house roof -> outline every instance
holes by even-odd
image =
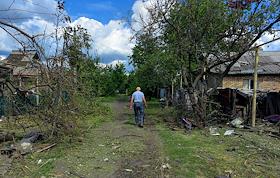
[[[259,53],[259,57],[258,74],[263,75],[271,75],[280,74],[280,51],[275,52],[265,51],[260,51]],[[233,65],[229,73],[227,74],[232,75],[250,75],[254,73],[255,53],[256,52],[247,52]],[[225,66],[219,66],[218,68],[214,69],[215,74],[216,72],[225,70]]]
[[[19,66],[24,66],[28,64],[33,63],[33,60],[38,60],[39,58],[37,53],[35,52],[37,51],[29,50],[30,51],[13,50],[9,56],[4,60],[2,61],[6,64],[4,65]]]
[[[24,76],[31,76],[38,75],[38,71],[35,63],[34,62],[36,59],[38,62],[39,58],[39,57],[36,51],[30,50],[25,51],[17,50],[13,50],[9,56],[4,60],[2,60],[2,66],[11,68],[12,70],[13,68],[13,75]]]

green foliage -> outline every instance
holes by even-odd
[[[96,97],[97,96],[107,96],[116,94],[117,92],[124,93],[126,89],[126,78],[127,78],[124,64],[119,63],[114,66],[101,66],[98,62],[98,58],[94,60],[90,59],[86,59],[80,64],[79,81],[79,88],[80,86],[82,92],[88,96]]]
[[[161,87],[169,86],[174,78],[176,74],[176,67],[175,60],[172,60],[173,56],[161,46],[158,42],[156,38],[153,38],[152,34],[147,34],[145,33],[137,37],[137,43],[133,50],[133,54],[131,57],[131,62],[137,70],[133,74],[132,72],[130,79],[133,82],[129,82],[130,86],[130,92],[132,87],[134,91],[136,86],[141,86],[144,92],[151,94],[155,93],[158,88]]]
[[[77,156],[83,156],[82,163],[83,164],[92,160],[92,158],[88,156],[94,154],[93,150],[88,148],[98,147],[97,143],[106,139],[106,138],[102,136],[98,130],[94,132],[94,129],[100,125],[105,122],[112,121],[113,117],[112,109],[110,105],[102,103],[89,103],[89,100],[85,100],[84,98],[76,98],[77,102],[82,105],[82,110],[90,110],[91,113],[88,112],[83,115],[79,115],[78,123],[76,129],[77,135],[74,137],[70,135],[64,137],[60,140],[55,140],[56,146],[49,150],[44,152],[39,153],[35,152],[26,156],[25,159],[21,159],[13,163],[11,170],[6,177],[33,177],[35,178],[44,176],[49,177],[53,177],[57,174],[55,173],[56,168],[65,165],[64,161],[71,164],[75,169],[77,166]],[[44,143],[37,143],[32,146],[37,147],[45,147]],[[37,164],[40,159],[42,162],[41,164]],[[96,138],[99,133],[100,138]],[[101,153],[99,157],[103,156]],[[80,143],[82,139],[83,143]],[[109,146],[108,149],[112,149]],[[88,165],[92,165],[89,162]],[[28,121],[30,122],[30,118]]]
[[[84,59],[88,56],[89,56],[89,50],[91,46],[91,41],[90,36],[85,28],[83,28],[80,26],[76,26],[74,27],[68,27],[64,29],[64,45],[66,50],[63,52],[68,56],[69,60],[69,64],[72,68],[76,68],[78,72],[79,71],[80,63],[82,63]]]
[[[67,55],[71,69],[75,74],[77,87],[79,90],[80,94],[84,95],[88,97],[104,96],[113,95],[117,92],[125,93],[125,85],[126,79],[125,68],[124,64],[119,63],[114,66],[103,66],[98,62],[100,61],[99,57],[92,58],[89,54],[89,50],[91,47],[91,43],[90,36],[87,31],[87,30],[79,26],[75,27],[69,27],[65,28],[64,32],[64,36],[65,42],[64,41],[65,49],[65,54]]]
[[[226,1],[216,0],[206,0],[200,1],[196,0],[180,1],[161,1],[153,8],[149,9],[150,15],[150,21],[136,36],[137,43],[133,50],[133,54],[131,58],[136,70],[135,77],[140,84],[143,84],[144,88],[154,91],[159,87],[166,86],[170,86],[172,80],[178,87],[178,79],[177,74],[182,76],[184,89],[188,92],[194,112],[197,125],[203,125],[208,115],[207,108],[210,108],[209,103],[211,93],[206,93],[210,88],[215,90],[219,85],[223,78],[242,55],[248,51],[252,50],[253,46],[264,34],[269,33],[277,35],[272,29],[279,29],[280,21],[280,5],[279,1],[265,0],[252,3],[244,10],[228,8]],[[218,76],[217,82],[212,85],[209,84],[207,79],[211,77],[216,67],[222,68]]]

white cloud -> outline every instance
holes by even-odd
[[[164,11],[168,8],[166,7],[172,6],[173,3],[168,1],[169,0],[144,0],[146,1],[140,0],[136,0],[132,8],[133,13],[131,19],[132,17],[132,29],[137,32],[139,31],[149,24],[151,24],[151,20],[152,14],[154,15],[159,13],[159,9],[160,11]],[[158,26],[157,24],[153,24],[156,29]]]
[[[280,32],[276,32],[275,34],[271,34],[267,33],[265,35],[264,34],[260,40],[258,40],[257,44],[263,44],[267,42],[272,41],[272,40],[280,37]],[[280,40],[276,40],[278,41],[275,41],[266,45],[265,45],[262,47],[264,51],[279,51],[280,49]]]
[[[79,25],[87,29],[89,33],[92,37],[93,43],[93,47],[92,54],[95,50],[101,58],[101,61],[107,64],[117,59],[122,60],[128,60],[128,56],[132,54],[131,53],[134,44],[131,40],[132,36],[132,32],[125,22],[118,20],[112,20],[107,24],[103,24],[95,20],[84,17],[80,17],[71,24],[73,26]],[[53,46],[52,43],[50,36],[55,31],[55,27],[54,23],[45,20],[40,18],[41,17],[36,17],[20,23],[18,26],[25,31],[31,34],[45,34],[48,38],[42,41],[43,45],[48,49],[46,50],[51,50],[48,46]],[[11,51],[12,49],[16,49],[20,47],[18,43],[7,34],[6,32],[0,33],[0,51]]]
[[[17,46],[13,40],[4,30],[0,29],[0,51],[10,51],[14,48],[12,47],[16,47]],[[14,42],[11,42],[12,41]]]
[[[147,8],[149,1],[147,2],[137,0],[134,4],[132,8],[133,13],[132,18],[132,27],[135,31],[139,31],[143,26],[146,23],[148,23],[149,13],[148,9]]]
[[[115,60],[110,63],[108,64],[111,65],[114,67],[118,64],[126,64],[127,61],[125,60]]]
[[[7,56],[1,55],[0,56],[0,60],[4,60],[6,57]]]
[[[80,17],[71,24],[74,25],[80,25],[88,30],[88,31],[92,37],[93,43],[93,48],[92,52],[97,51],[97,53],[101,58],[101,62],[108,64],[115,64],[111,61],[119,60],[128,65],[128,56],[132,54],[132,49],[135,45],[134,41],[131,40],[133,36],[133,32],[125,21],[117,20],[112,20],[107,24],[103,24],[97,20],[84,17]],[[23,0],[21,1],[16,1],[12,8],[20,8],[36,12],[43,12],[37,14],[25,12],[9,13],[5,15],[12,17],[27,17],[27,19],[14,22],[14,23],[24,30],[32,34],[41,34],[45,33],[49,35],[55,31],[54,19],[50,18],[49,15],[54,12],[56,5],[55,0]],[[136,0],[132,8],[133,13],[132,17],[133,22],[132,26],[139,29],[142,26],[138,24],[142,18],[146,21],[148,21],[149,17],[148,9],[154,6],[156,0],[150,0],[146,1]],[[7,34],[0,30],[0,51],[11,51],[11,50],[19,47],[19,45]],[[0,9],[5,9],[11,4],[12,0],[0,1]],[[52,42],[48,41],[52,38],[48,38],[48,40],[39,41],[48,49]],[[5,17],[3,13],[0,17]]]
[[[55,18],[54,14],[56,10],[57,4],[56,0],[16,0],[18,1],[10,0],[4,0],[0,1],[0,10],[2,10],[0,15],[0,19],[6,20],[8,21],[17,23],[22,22],[34,17],[34,16],[38,16],[42,19],[49,21],[51,21]]]
[[[55,29],[53,21],[54,21],[54,14],[56,10],[57,4],[56,0],[22,0],[18,1],[8,0],[0,1],[0,10],[2,10],[0,14],[0,20],[14,25],[18,27],[22,30],[32,35],[43,34],[50,35]],[[11,50],[20,48],[21,47],[19,43],[7,33],[4,30],[0,29],[0,53],[9,53]],[[22,39],[18,34],[18,33],[6,27],[15,37]],[[41,44],[44,41],[40,41]]]
[[[129,66],[129,62],[126,60],[115,60],[107,64],[103,63],[99,63],[98,65],[100,65],[98,66],[104,68],[108,66],[112,66],[114,67],[118,64],[124,64],[125,67],[127,71],[132,71],[133,69],[133,68],[130,64]]]
[[[50,36],[55,32],[55,26],[54,24],[39,17],[34,17],[34,18],[27,20],[29,21],[24,21],[18,24],[15,24],[17,27],[31,35],[38,35],[38,42],[47,48],[48,48],[50,43],[52,43]],[[10,52],[12,50],[17,49],[22,47],[16,40],[7,33],[4,30],[0,29],[0,51]],[[25,39],[21,36],[17,35],[18,34],[17,32],[10,29],[9,30],[16,38],[20,40],[24,40]]]
[[[101,57],[101,63],[115,65],[119,61],[123,63],[127,66],[129,66],[128,61],[128,56],[131,55],[135,43],[131,40],[133,36],[133,32],[127,24],[126,22],[119,20],[111,20],[108,24],[103,24],[97,20],[84,17],[80,17],[73,22],[72,25],[80,25],[88,30],[88,31],[92,37],[93,43],[93,48],[92,53],[97,50],[97,54]],[[23,19],[12,21],[25,31],[34,34],[40,34],[44,33],[48,36],[54,32],[55,30],[54,20],[51,15],[56,9],[56,0],[22,0],[17,2],[11,7],[14,9],[24,9],[33,12],[42,12],[40,13],[31,13],[24,11],[11,11],[0,14],[0,19],[6,17],[27,17]],[[132,8],[132,28],[137,31],[143,27],[143,24],[149,23],[150,16],[148,11],[156,5],[157,0],[148,0],[144,1],[140,0],[136,0]],[[8,52],[19,47],[16,41],[10,37],[7,33],[0,29],[0,52]],[[264,46],[264,50],[280,50],[280,41]],[[50,38],[39,41],[49,50],[53,46]],[[13,0],[6,0],[4,1],[0,1],[0,9],[7,9]],[[273,36],[266,34],[260,41],[261,43],[273,38]],[[162,0],[161,3],[166,1]]]
[[[85,17],[81,17],[79,18],[72,23],[75,25],[79,25],[83,27],[84,28],[86,28],[92,37],[93,41],[93,46],[94,48],[101,57],[108,58],[103,62],[107,63],[110,61],[115,60],[120,57],[122,61],[123,60],[127,59],[127,56],[131,55],[132,47],[133,49],[134,44],[131,40],[132,36],[132,32],[125,22],[124,22],[120,20],[112,20],[107,24],[103,24],[93,19],[90,19]],[[107,59],[110,58],[112,59]]]

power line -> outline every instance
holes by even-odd
[[[34,14],[38,14],[51,15],[56,15],[54,13],[44,12],[30,11],[31,10],[21,9],[13,8],[15,9],[7,9],[3,10],[5,9],[0,9],[0,12],[11,11],[18,11],[30,13]]]

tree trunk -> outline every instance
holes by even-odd
[[[200,128],[203,128],[205,126],[206,116],[206,104],[203,98],[204,97],[198,96],[200,95],[200,91],[196,90],[191,91],[190,89],[188,92],[189,96],[192,105],[193,111],[193,121],[196,126]]]

